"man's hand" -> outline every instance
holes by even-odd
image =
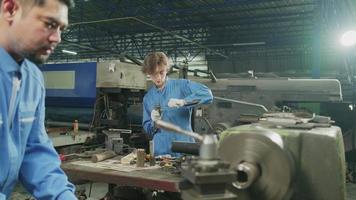
[[[161,119],[161,117],[160,113],[156,110],[155,109],[151,111],[151,118],[153,122],[154,122]]]
[[[177,99],[171,98],[168,103],[169,108],[170,107],[173,107],[178,108],[184,106],[186,102],[184,101],[186,100],[181,99]]]

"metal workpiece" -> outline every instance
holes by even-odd
[[[203,140],[200,146],[199,155],[200,153],[200,159],[206,160],[215,159],[217,158],[217,153],[218,143],[216,135],[212,135],[212,134],[210,135],[205,135],[203,136]]]
[[[295,173],[293,160],[287,151],[283,147],[281,136],[275,133],[256,128],[254,132],[253,131],[244,133],[233,134],[223,138],[219,146],[219,157],[224,161],[230,163],[230,168],[236,171],[237,175],[237,179],[232,183],[238,196],[244,196],[248,199],[271,200],[278,200],[289,199],[289,195],[290,195]]]
[[[249,187],[258,179],[261,174],[259,166],[257,164],[248,162],[243,162],[237,165],[237,182],[236,180],[233,184],[233,186],[239,189],[245,189]]]
[[[190,131],[186,131],[175,125],[164,121],[162,120],[157,120],[156,119],[155,124],[158,128],[162,128],[182,134],[192,137],[201,142],[199,151],[200,159],[205,159],[207,160],[212,159],[216,159],[217,157],[217,151],[218,143],[216,135],[208,134],[204,135],[200,135],[197,133]]]
[[[172,148],[171,146],[172,152],[181,153],[192,155],[194,155],[198,156],[199,154],[200,144],[198,143],[187,142],[177,141],[173,141],[172,144]]]
[[[94,162],[94,163],[102,161],[107,159],[112,158],[116,156],[116,153],[113,151],[109,150],[101,153],[95,154],[93,154],[91,158],[92,162]]]

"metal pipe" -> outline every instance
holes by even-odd
[[[185,142],[178,141],[174,141],[173,143],[172,141],[172,146],[171,148],[172,152],[182,153],[194,155],[199,155],[200,144],[199,143]]]
[[[236,103],[247,105],[259,107],[263,109],[264,111],[268,112],[268,110],[265,106],[261,104],[257,104],[248,102],[242,101],[231,99],[229,99],[221,97],[214,96],[214,99],[225,101]]]
[[[187,135],[194,138],[199,141],[203,141],[203,136],[202,136],[197,133],[190,131],[188,131],[184,130],[177,126],[173,124],[166,122],[162,120],[157,120],[154,122],[158,128],[162,128],[171,131],[176,132],[182,134]]]
[[[190,136],[201,142],[200,148],[199,151],[199,155],[202,160],[212,160],[217,158],[217,148],[218,144],[217,140],[216,135],[200,135],[197,133],[190,131],[186,131],[175,125],[161,120],[157,120],[153,123],[159,128],[162,128],[171,131]]]

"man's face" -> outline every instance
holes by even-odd
[[[19,12],[17,12],[11,27],[14,31],[10,32],[14,34],[13,41],[10,42],[13,44],[13,53],[20,57],[24,57],[38,64],[44,63],[53,52],[55,48],[61,41],[61,34],[62,32],[68,24],[68,7],[57,0],[47,0],[44,6],[40,7],[38,6],[34,6],[27,8],[20,4]]]
[[[153,82],[157,88],[162,89],[164,86],[166,79],[167,71],[168,67],[164,65],[159,65],[161,66],[157,66],[155,72],[149,75],[151,78]]]

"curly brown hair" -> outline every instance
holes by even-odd
[[[153,74],[158,66],[162,66],[163,65],[167,67],[167,69],[168,71],[170,67],[169,62],[169,60],[165,53],[161,52],[153,52],[148,54],[147,54],[144,60],[142,71],[146,74]]]

